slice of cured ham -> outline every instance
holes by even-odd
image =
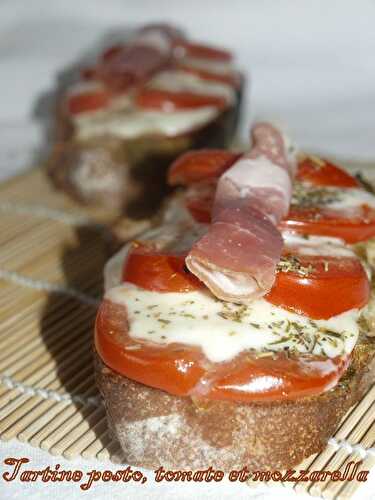
[[[115,50],[109,51],[103,60],[99,72],[101,77],[108,86],[118,91],[123,91],[131,86],[138,85],[145,81],[156,72],[168,64],[172,55],[174,45],[174,41],[171,33],[165,29],[158,26],[152,27],[152,26],[139,32],[129,45],[115,47]]]
[[[253,148],[241,157],[220,177],[216,193],[211,223],[206,234],[195,243],[186,259],[186,264],[190,271],[203,281],[219,299],[241,303],[248,303],[266,294],[271,288],[275,279],[276,267],[280,259],[283,245],[282,237],[276,226],[282,217],[287,214],[290,204],[292,188],[292,178],[295,168],[294,152],[288,140],[276,128],[269,124],[262,123],[255,126],[252,132]]]

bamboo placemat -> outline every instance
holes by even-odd
[[[108,247],[103,226],[98,222],[108,222],[114,215],[98,210],[85,210],[52,189],[41,170],[36,168],[0,186],[0,288],[0,439],[6,441],[14,438],[45,450],[54,455],[62,455],[69,459],[77,456],[121,462],[121,453],[117,443],[111,436],[107,427],[105,413],[95,386],[91,360],[91,340],[96,308],[102,289],[102,268],[108,256]],[[323,452],[308,459],[302,466],[311,470],[344,470],[348,462],[362,460],[361,470],[370,469],[375,462],[375,386],[373,386],[359,404],[352,408]],[[327,481],[314,483],[284,484],[299,491],[330,498],[349,498],[362,483]],[[127,230],[130,238],[145,225],[129,224]]]

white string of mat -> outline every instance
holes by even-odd
[[[76,226],[88,224],[98,227],[104,227],[104,226],[93,221],[85,215],[79,214],[70,214],[66,212],[39,205],[31,204],[14,203],[10,201],[0,201],[0,211],[4,213],[24,215],[32,215],[37,217],[41,217],[69,225]]]
[[[371,456],[375,457],[375,447],[367,448],[363,447],[361,444],[357,444],[353,445],[346,440],[338,440],[332,437],[328,441],[328,445],[332,446],[336,450],[340,449],[344,449],[349,454],[355,453],[359,455],[364,460],[367,456]]]
[[[28,288],[40,291],[46,291],[50,293],[54,293],[68,296],[77,300],[87,305],[89,305],[97,307],[101,301],[74,288],[59,284],[53,283],[46,281],[33,279],[16,272],[0,269],[0,279]]]
[[[14,389],[19,390],[22,394],[39,397],[46,400],[53,400],[57,402],[78,403],[84,405],[96,406],[97,407],[102,406],[102,403],[99,397],[87,397],[78,394],[60,393],[56,391],[42,388],[36,388],[34,387],[15,380],[11,376],[0,374],[0,383],[9,389],[13,390]]]

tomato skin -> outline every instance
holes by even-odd
[[[264,297],[267,301],[273,304],[307,316],[312,319],[326,319],[352,309],[358,309],[364,307],[370,299],[370,284],[366,273],[359,259],[310,256],[298,256],[300,263],[305,266],[312,265],[313,270],[309,275],[304,277],[292,272],[278,272],[272,290]],[[327,265],[327,272],[323,269]]]
[[[175,92],[153,89],[142,89],[136,95],[135,100],[138,107],[145,109],[152,109],[170,111],[181,109],[193,109],[206,106],[213,106],[223,110],[227,106],[227,102],[224,97],[209,95],[203,95],[186,92]]]
[[[327,186],[349,188],[356,188],[360,187],[359,182],[351,175],[343,169],[327,161],[319,159],[319,163],[312,158],[308,157],[299,162],[296,176],[296,180],[309,183],[318,186]]]
[[[204,224],[209,224],[211,221],[211,217],[210,213],[207,209],[206,204],[203,202],[202,204],[199,200],[193,199],[188,201],[186,205],[190,213],[196,222],[198,222]]]
[[[98,354],[106,365],[120,374],[145,385],[159,389],[178,396],[188,396],[201,397],[214,400],[226,400],[240,402],[272,401],[289,400],[319,394],[336,383],[347,367],[349,362],[348,356],[329,359],[312,355],[301,355],[297,357],[291,357],[282,352],[270,357],[256,357],[249,353],[243,353],[230,362],[220,363],[210,363],[198,348],[175,344],[167,346],[133,341],[127,332],[126,307],[104,300],[99,309],[96,320],[95,333],[95,346]],[[318,371],[315,362],[326,364],[328,370]],[[267,385],[260,389],[264,380]]]
[[[106,107],[109,105],[111,96],[109,92],[103,89],[103,90],[88,91],[80,93],[75,94],[68,96],[67,105],[69,112],[74,115],[79,113],[101,109]]]
[[[156,251],[146,246],[139,245],[130,251],[124,265],[122,277],[123,281],[129,282],[146,289],[161,292],[188,292],[203,288],[205,285],[185,268],[185,255],[174,255]]]
[[[306,277],[292,271],[285,272],[279,271],[276,275],[275,282],[271,290],[264,298],[274,305],[307,316],[312,319],[326,319],[352,309],[359,309],[365,306],[370,298],[370,284],[366,273],[358,258],[323,256],[311,256],[299,255],[295,249],[292,253],[284,250],[284,254],[297,257],[300,265],[306,267],[311,266],[311,271]],[[159,251],[139,245],[130,251],[124,265],[122,276],[123,282],[129,282],[147,290],[162,292],[186,292],[205,289],[205,285],[185,268],[185,255],[174,255]]]
[[[329,359],[309,354],[305,355],[291,356],[286,353],[280,352],[273,356],[257,358],[247,355],[246,361],[241,362],[233,369],[223,368],[218,371],[224,373],[220,376],[214,376],[212,387],[207,397],[213,400],[224,400],[246,402],[270,402],[284,400],[292,400],[298,398],[313,396],[325,391],[337,382],[349,365],[350,359],[349,355]],[[333,372],[324,374],[316,367],[319,362],[327,365],[331,363],[336,368]]]
[[[197,380],[203,375],[204,371],[198,362],[202,356],[197,349],[186,350],[182,347],[174,346],[170,348],[160,347],[156,345],[144,344],[141,349],[132,349],[135,343],[126,332],[127,321],[125,308],[104,300],[99,309],[96,320],[95,333],[95,347],[100,357],[110,368],[131,379],[149,386],[165,390],[176,395],[187,395],[192,389]]]
[[[190,196],[186,198],[185,203],[187,209],[195,221],[204,224],[210,224],[211,220],[211,211],[213,203],[213,199],[209,194],[201,198],[198,193]]]
[[[339,212],[327,209],[311,209],[295,207],[292,206],[286,218],[279,223],[279,229],[293,231],[303,234],[330,236],[343,239],[347,243],[352,244],[367,240],[375,236],[375,210],[367,207],[362,207],[362,217],[342,217]]]
[[[340,211],[322,207],[309,208],[296,206],[291,206],[288,215],[277,225],[281,231],[292,231],[301,234],[307,234],[321,236],[329,236],[343,239],[347,243],[352,244],[365,241],[375,236],[375,209],[364,205],[356,213],[345,216]],[[211,220],[211,215],[217,179],[215,169],[211,167],[212,171],[202,168],[202,186],[193,185],[186,195],[185,206],[192,216],[197,222],[209,224]],[[185,163],[181,165],[175,175],[181,183],[193,184],[195,176],[199,180],[198,156],[194,166],[194,155]],[[221,166],[218,159],[217,164],[224,172],[230,163]],[[211,191],[205,189],[209,184],[207,180],[211,174]],[[191,174],[192,182],[188,179]],[[174,163],[178,165],[178,160]],[[197,173],[193,170],[197,168]]]
[[[183,155],[176,160],[170,171],[172,173],[174,164],[179,164],[180,176],[184,181],[183,183],[188,185],[191,183],[218,177],[236,161],[242,155],[225,150],[205,150],[205,157],[203,161],[200,155],[201,151],[193,151]],[[307,182],[315,186],[324,186],[350,188],[357,188],[361,186],[356,179],[344,170],[328,162],[324,162],[322,166],[317,166],[316,162],[309,157],[299,162],[295,180],[302,182]],[[226,153],[229,159],[233,155],[233,160],[221,164],[219,154],[224,158]],[[219,168],[206,169],[206,163],[217,164]],[[210,151],[213,154],[211,160],[209,155]],[[201,168],[201,176],[198,174]]]
[[[181,155],[174,161],[169,169],[168,176],[168,183],[173,186],[176,185],[187,185],[217,178],[235,162],[242,155],[225,150],[213,149],[200,149],[202,150],[189,151]]]
[[[286,218],[279,223],[278,228],[282,231],[292,231],[301,234],[305,234],[321,236],[327,236],[339,238],[350,244],[366,241],[375,236],[375,211],[368,209],[363,209],[363,218],[346,218],[341,216],[337,213],[330,212],[327,210],[309,209],[294,207],[291,208]],[[211,222],[211,212],[213,201],[213,197],[204,196],[200,197],[198,195],[186,197],[185,203],[186,207],[194,219],[198,222],[208,224]]]

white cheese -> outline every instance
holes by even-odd
[[[73,118],[76,131],[77,138],[83,140],[104,135],[112,135],[126,139],[132,139],[143,135],[154,134],[161,134],[169,137],[173,137],[187,132],[205,125],[216,118],[220,112],[218,108],[211,106],[206,106],[197,109],[189,110],[182,110],[170,112],[156,111],[146,111],[128,110],[121,112],[116,112],[96,114],[86,113],[80,114]]]
[[[201,78],[196,75],[187,73],[183,71],[169,70],[158,73],[150,82],[149,87],[161,89],[173,92],[188,92],[205,95],[222,97],[226,99],[228,103],[233,103],[235,99],[235,93],[232,87],[228,84],[211,81]]]
[[[327,207],[340,210],[355,208],[359,207],[363,205],[367,205],[370,207],[375,208],[375,196],[372,194],[362,189],[352,188],[345,189],[336,189],[339,199],[328,204]]]
[[[273,305],[263,299],[255,301],[249,306],[226,303],[218,300],[207,291],[197,291],[185,293],[159,293],[145,290],[128,283],[110,289],[106,294],[106,299],[122,305],[126,307],[129,326],[129,335],[135,340],[151,342],[160,345],[179,343],[200,348],[211,362],[222,362],[231,360],[242,351],[252,349],[258,351],[280,351],[287,348],[303,353],[324,354],[331,357],[351,352],[356,342],[359,332],[357,321],[360,311],[354,309],[333,317],[327,320],[311,320],[305,316],[294,313]]]
[[[343,210],[347,215],[351,210],[360,208],[363,204],[375,209],[375,196],[372,194],[362,189],[356,188],[341,188],[326,186],[318,187],[310,184],[309,182],[304,182],[300,183],[296,183],[294,187],[293,198],[292,202],[296,205],[308,206],[315,206],[326,207],[330,209]]]
[[[300,255],[332,257],[349,257],[356,258],[356,255],[351,248],[346,245],[344,241],[338,238],[321,236],[308,235],[304,237],[292,232],[284,231],[282,234],[285,246],[292,250],[295,249]]]

